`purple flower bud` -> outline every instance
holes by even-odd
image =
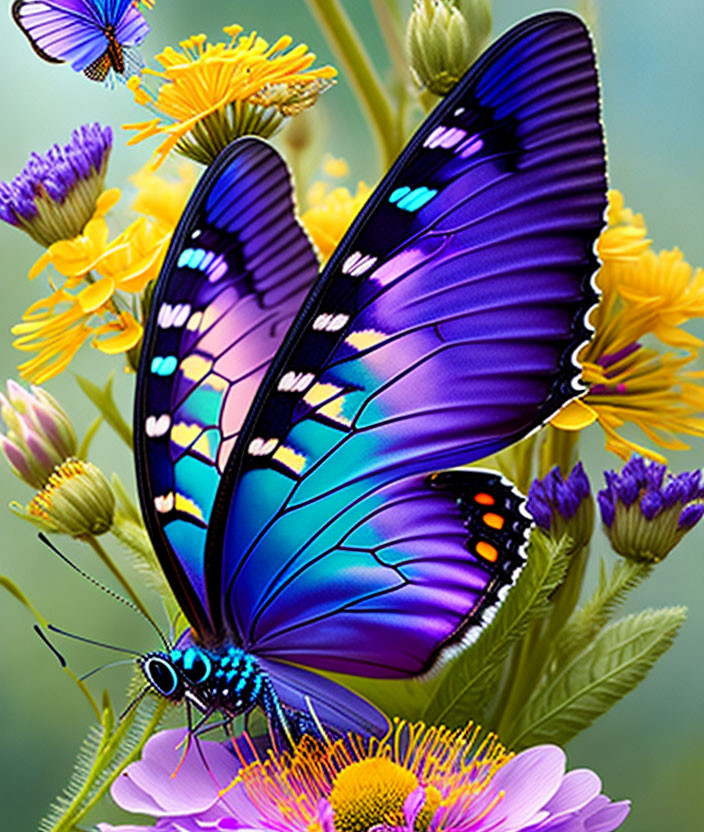
[[[77,448],[76,436],[68,417],[53,397],[38,387],[34,387],[31,393],[10,379],[7,384],[7,395],[0,393],[0,411],[7,427],[7,435],[0,434],[2,449],[11,467],[28,484],[36,489],[43,488],[54,469],[66,459],[75,455]]]
[[[644,517],[648,520],[652,520],[662,510],[664,503],[661,493],[657,491],[649,491],[641,498],[640,507]]]
[[[112,131],[93,123],[73,131],[70,141],[63,147],[54,144],[44,155],[32,152],[23,170],[10,183],[0,183],[0,218],[12,225],[23,227],[37,242],[47,246],[60,239],[70,239],[80,233],[95,209],[95,202],[103,186],[107,161],[112,145]],[[43,218],[37,206],[46,200],[65,209],[49,221]],[[79,196],[73,196],[76,191],[81,191]]]
[[[615,502],[605,489],[597,494],[597,500],[604,525],[608,527],[612,526],[615,516]]]
[[[565,534],[572,540],[575,549],[583,548],[589,541],[593,528],[593,503],[591,499],[589,481],[580,463],[565,479],[557,466],[542,479],[535,479],[531,485],[526,506],[538,525],[545,531],[558,538]]]
[[[701,499],[702,473],[698,470],[665,477],[665,467],[653,462],[647,463],[639,457],[633,457],[620,472],[605,472],[606,488],[599,493],[598,500],[607,533],[615,551],[625,557],[640,561],[657,562],[667,556],[688,530],[698,522],[704,512],[704,504],[691,502]]]
[[[681,528],[688,530],[698,523],[704,514],[704,503],[694,503],[686,506],[679,515],[678,524]]]
[[[633,504],[637,499],[639,495],[639,482],[631,473],[625,474],[626,468],[624,468],[624,474],[620,480],[615,486],[616,493],[620,501],[627,507]]]

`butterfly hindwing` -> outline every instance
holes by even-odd
[[[254,653],[367,675],[408,675],[426,669],[432,656],[466,630],[484,586],[473,569],[450,570],[442,540],[457,539],[458,529],[427,488],[426,472],[473,461],[500,450],[535,429],[575,394],[579,369],[572,357],[587,336],[585,317],[596,298],[591,281],[597,262],[592,248],[603,225],[606,184],[597,77],[591,43],[584,25],[571,14],[549,13],[523,22],[495,44],[429,118],[354,222],[292,327],[257,394],[219,487],[207,540],[209,603],[239,640]],[[393,543],[391,562],[380,564],[379,553]],[[413,539],[428,543],[419,555]],[[429,589],[448,581],[442,592]]]
[[[428,671],[442,650],[462,643],[468,633],[475,636],[524,563],[522,548],[529,521],[520,509],[522,501],[497,475],[469,469],[400,479],[349,505],[334,495],[286,515],[277,531],[289,557],[264,559],[262,547],[241,569],[230,596],[235,619],[244,641],[260,657],[285,660],[328,670],[367,676],[413,676]]]
[[[213,627],[206,610],[203,577],[205,536],[221,475],[257,387],[317,272],[317,259],[294,214],[290,176],[284,162],[267,144],[255,139],[245,139],[223,153],[196,189],[175,233],[152,301],[154,310],[144,338],[135,414],[137,459],[143,512],[164,568],[191,623],[205,636]]]

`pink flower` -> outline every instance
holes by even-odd
[[[236,754],[214,742],[201,743],[209,772],[193,748],[175,777],[183,732],[167,730],[149,740],[142,760],[129,766],[112,789],[113,798],[125,809],[155,816],[159,832],[200,832],[206,828],[223,832],[347,832],[352,828],[373,832],[610,832],[620,826],[630,810],[628,801],[613,803],[601,791],[601,781],[594,772],[582,768],[567,773],[565,752],[553,745],[537,746],[512,757],[491,735],[485,737],[471,726],[461,731],[399,722],[385,739],[349,737],[325,745],[306,737],[292,754],[249,755],[243,768]],[[103,824],[100,832],[144,832],[144,826],[114,827]]]

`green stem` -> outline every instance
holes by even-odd
[[[138,743],[115,770],[93,795],[90,799],[86,800],[95,780],[110,762],[112,757],[117,750],[135,716],[127,717],[114,733],[102,751],[97,757],[86,782],[72,801],[59,823],[54,826],[51,832],[73,832],[76,826],[105,795],[115,780],[126,767],[140,756],[146,742],[151,736],[161,720],[165,711],[169,704],[168,700],[163,699],[157,705],[153,715],[143,732]]]
[[[368,116],[373,127],[382,153],[384,167],[389,167],[394,160],[400,147],[401,137],[396,135],[392,110],[388,97],[368,55],[361,44],[361,39],[338,0],[306,0],[325,36],[348,75],[361,106]]]
[[[81,539],[88,543],[98,555],[100,559],[120,584],[139,611],[152,625],[158,633],[160,629],[139,597],[134,591],[128,581],[107,552],[97,538],[91,535],[85,535]]]
[[[387,0],[371,0],[380,30],[392,63],[397,80],[404,82],[408,79],[408,66],[403,42],[400,22]]]
[[[538,476],[543,477],[557,464],[563,476],[567,475],[573,466],[576,459],[576,452],[580,431],[565,431],[549,425],[545,428],[543,444],[540,449],[538,463],[539,467]]]

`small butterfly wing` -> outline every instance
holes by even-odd
[[[204,176],[191,198],[172,240],[152,302],[153,310],[144,338],[135,405],[135,444],[143,513],[164,569],[185,612],[202,637],[222,630],[206,611],[203,556],[206,532],[220,478],[255,393],[288,327],[318,271],[316,255],[294,216],[290,176],[285,164],[270,146],[256,139],[244,139],[224,152]]]
[[[138,45],[150,30],[143,16],[130,0],[105,1],[95,0],[15,0],[12,6],[12,13],[16,22],[40,57],[51,62],[70,62],[75,71],[88,71],[88,77],[102,81],[107,73],[102,71],[107,59],[110,69],[108,50],[110,43],[106,31],[107,27],[112,27],[117,47]]]
[[[108,23],[115,27],[115,40],[123,47],[133,47],[139,45],[143,41],[151,29],[136,4],[131,0],[118,0],[109,10]]]
[[[461,523],[418,476],[447,465],[465,464],[500,450],[536,428],[574,395],[579,370],[572,357],[587,336],[585,317],[596,297],[590,280],[597,264],[592,248],[603,225],[606,183],[597,78],[591,43],[584,25],[572,14],[552,13],[526,20],[498,41],[431,115],[350,229],[289,333],[256,398],[220,485],[207,542],[209,596],[241,643],[258,654],[369,675],[405,675],[423,670],[441,646],[455,641],[491,592],[492,577],[466,566],[467,551],[450,550],[462,532]]]

